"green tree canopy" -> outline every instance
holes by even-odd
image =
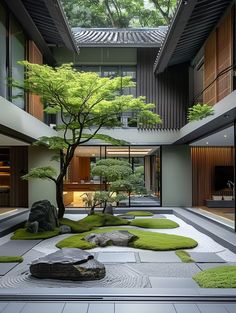
[[[78,72],[70,65],[65,65],[55,68],[45,65],[32,64],[26,61],[22,61],[21,64],[25,66],[26,71],[25,76],[24,87],[15,82],[13,85],[24,89],[40,96],[41,100],[44,105],[44,112],[52,114],[56,114],[59,121],[57,125],[58,135],[53,137],[41,137],[35,144],[45,146],[52,150],[59,150],[63,153],[60,154],[61,169],[59,173],[55,173],[55,170],[49,166],[33,169],[23,178],[28,179],[32,178],[49,179],[56,183],[56,191],[57,203],[59,210],[59,218],[63,217],[65,209],[63,202],[63,179],[77,147],[95,138],[101,139],[114,144],[123,145],[125,141],[117,140],[108,136],[99,133],[103,127],[113,128],[121,125],[120,118],[123,113],[130,112],[135,115],[139,123],[144,120],[150,125],[161,123],[161,117],[149,110],[154,107],[154,104],[146,104],[144,96],[136,98],[131,95],[120,95],[120,89],[134,86],[131,77],[123,77],[121,83],[121,77],[113,78],[101,78],[95,73],[90,73]]]
[[[61,0],[63,6],[72,27],[115,27],[119,28],[136,27],[155,27],[161,25],[169,25],[173,15],[177,0]]]

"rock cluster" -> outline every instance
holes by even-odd
[[[103,264],[94,259],[94,256],[83,250],[75,248],[65,248],[55,252],[33,261],[30,266],[30,272],[32,276],[39,278],[47,278],[65,280],[81,281],[90,280],[97,280],[105,277],[106,274],[105,267]]]
[[[92,233],[88,235],[85,237],[83,238],[87,241],[95,244],[102,247],[106,246],[111,244],[117,246],[128,246],[128,243],[138,238],[138,237],[132,234],[125,230],[118,230],[120,231],[115,231],[104,233]]]
[[[28,220],[26,226],[28,231],[32,233],[36,233],[45,231],[49,231],[54,229],[59,226],[59,224],[57,216],[57,211],[55,207],[47,200],[42,200],[34,203],[33,204],[31,208]]]

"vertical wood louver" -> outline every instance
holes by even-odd
[[[231,93],[232,89],[232,79],[233,69],[229,69],[233,64],[233,14],[231,10],[216,29],[209,37],[205,45],[204,58],[204,90],[205,88],[204,97],[204,102],[213,105],[222,99],[226,96]],[[222,71],[226,72],[221,76]]]

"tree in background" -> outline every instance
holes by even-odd
[[[171,19],[173,15],[176,6],[177,0],[61,0],[64,9],[72,27],[113,27],[117,28],[138,27],[153,27],[170,24]]]
[[[95,192],[91,199],[90,194],[87,194],[87,199],[85,196],[84,200],[89,202],[90,210],[90,214],[94,214],[95,208],[102,205],[103,207],[103,211],[104,213],[107,203],[119,202],[119,201],[124,200],[133,192],[139,193],[146,194],[146,189],[144,186],[144,181],[141,170],[139,170],[132,172],[131,164],[124,160],[114,159],[109,158],[100,160],[93,166],[92,171],[92,175],[99,176],[102,180],[105,186],[105,190],[101,191]]]
[[[58,135],[53,137],[42,137],[35,143],[38,145],[43,145],[52,150],[61,150],[60,157],[58,155],[52,159],[60,161],[61,167],[59,173],[51,166],[30,169],[29,173],[23,176],[24,179],[38,178],[52,180],[56,185],[56,198],[58,209],[58,217],[62,218],[65,211],[63,200],[63,180],[66,175],[68,167],[77,147],[95,138],[101,139],[111,143],[121,145],[127,143],[98,133],[104,127],[113,128],[117,126],[121,126],[120,118],[123,112],[133,112],[139,123],[143,120],[149,125],[161,123],[161,117],[150,110],[154,107],[154,104],[146,104],[144,96],[136,98],[131,95],[120,95],[121,89],[135,86],[130,77],[102,78],[95,73],[86,72],[79,72],[73,69],[71,65],[65,65],[55,68],[45,65],[32,64],[26,61],[22,61],[21,64],[25,66],[25,76],[24,87],[17,83],[12,83],[16,87],[20,87],[27,91],[40,96],[41,100],[44,105],[44,112],[51,114],[56,114],[60,121],[57,127]]]

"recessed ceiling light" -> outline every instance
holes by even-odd
[[[224,138],[227,138],[227,134],[224,134]]]
[[[206,144],[207,145],[210,143],[207,141]]]

